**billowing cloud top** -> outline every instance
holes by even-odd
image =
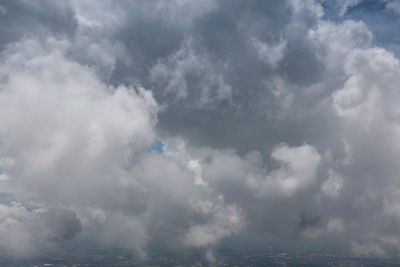
[[[400,186],[399,182],[400,94],[400,64],[393,41],[386,48],[384,39],[376,39],[363,20],[353,20],[350,13],[361,14],[366,1],[316,1],[312,0],[228,1],[155,0],[151,1],[83,1],[18,0],[0,2],[0,258],[39,257],[62,249],[65,240],[84,238],[82,243],[124,249],[139,259],[145,259],[153,247],[176,251],[198,248],[211,261],[215,260],[213,249],[229,237],[293,240],[304,242],[315,240],[364,256],[389,256],[400,251]],[[398,19],[400,9],[397,1],[381,0],[380,11]]]

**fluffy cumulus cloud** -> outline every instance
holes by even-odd
[[[82,226],[80,221],[74,212],[68,209],[57,207],[45,208],[39,207],[35,208],[31,211],[27,210],[20,202],[12,202],[8,205],[0,204],[0,231],[1,241],[0,246],[2,249],[2,257],[10,256],[14,258],[26,258],[35,257],[47,250],[52,251],[58,246],[61,241],[68,240],[72,238],[81,231]]]
[[[193,249],[203,251],[206,259],[214,261],[213,249],[229,237],[295,240],[302,242],[321,240],[362,256],[389,256],[400,251],[400,192],[398,159],[400,155],[399,92],[400,63],[396,54],[375,45],[374,36],[364,22],[352,20],[345,12],[362,1],[335,1],[338,20],[328,20],[325,15],[326,1],[190,1],[29,1],[0,1],[0,257],[23,258],[38,257],[59,251],[67,241],[83,237],[87,242],[111,249],[124,249],[139,259],[145,260],[154,247],[176,252]],[[384,1],[388,10],[398,11],[396,1]],[[160,149],[154,149],[154,142],[160,143]]]

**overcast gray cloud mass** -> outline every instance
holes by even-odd
[[[237,236],[257,237],[266,241],[279,239],[299,242],[320,241],[324,244],[343,247],[348,252],[363,256],[390,256],[400,251],[400,182],[399,178],[400,98],[400,61],[392,49],[377,45],[375,35],[362,20],[355,20],[348,14],[365,1],[316,1],[312,0],[228,1],[155,0],[149,1],[94,1],[0,0],[0,256],[6,258],[30,258],[61,250],[65,241],[83,236],[94,244],[111,249],[122,248],[143,261],[153,247],[176,251],[199,248],[210,261],[214,261],[213,249],[225,239]],[[399,7],[396,1],[381,1],[380,5],[399,21]],[[162,148],[152,149],[155,141],[163,144]]]

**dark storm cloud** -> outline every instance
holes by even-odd
[[[0,5],[1,9],[0,14],[0,45],[1,49],[10,42],[18,41],[20,38],[30,36],[37,36],[47,34],[50,32],[55,35],[73,35],[76,29],[77,25],[75,18],[74,13],[70,7],[66,2],[57,2],[44,0],[38,1],[15,1],[1,0]]]
[[[192,28],[188,34],[190,42],[181,44],[165,59],[159,59],[151,69],[152,83],[147,87],[152,89],[157,100],[161,103],[167,102],[168,107],[159,116],[158,128],[163,133],[188,137],[199,145],[210,145],[216,147],[233,147],[244,153],[255,149],[269,153],[274,144],[282,142],[301,144],[309,133],[310,118],[305,121],[297,111],[284,109],[288,99],[282,99],[288,93],[299,109],[308,108],[311,104],[330,93],[329,91],[322,94],[302,96],[305,87],[313,85],[323,78],[324,66],[315,53],[316,48],[307,38],[306,31],[315,26],[317,17],[301,11],[296,13],[286,1],[250,2],[245,4],[241,1],[221,1],[213,11],[194,20]],[[311,120],[326,121],[325,117]],[[287,89],[290,92],[279,92]],[[225,89],[226,95],[221,95]],[[168,32],[163,33],[169,36]]]
[[[50,240],[59,241],[68,240],[73,238],[76,234],[80,232],[82,228],[82,224],[73,211],[64,209],[51,208],[45,215],[44,214],[47,227],[50,231],[49,236]]]

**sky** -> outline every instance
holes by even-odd
[[[400,100],[400,2],[396,0],[204,0],[138,1],[86,0],[0,0],[0,259],[28,259],[56,254],[73,241],[80,250],[95,246],[110,250],[122,249],[140,261],[148,259],[151,249],[160,248],[177,253],[193,249],[200,250],[211,263],[219,261],[215,249],[226,240],[278,240],[299,244],[317,243],[324,247],[339,247],[352,254],[363,257],[391,257],[400,252]]]

